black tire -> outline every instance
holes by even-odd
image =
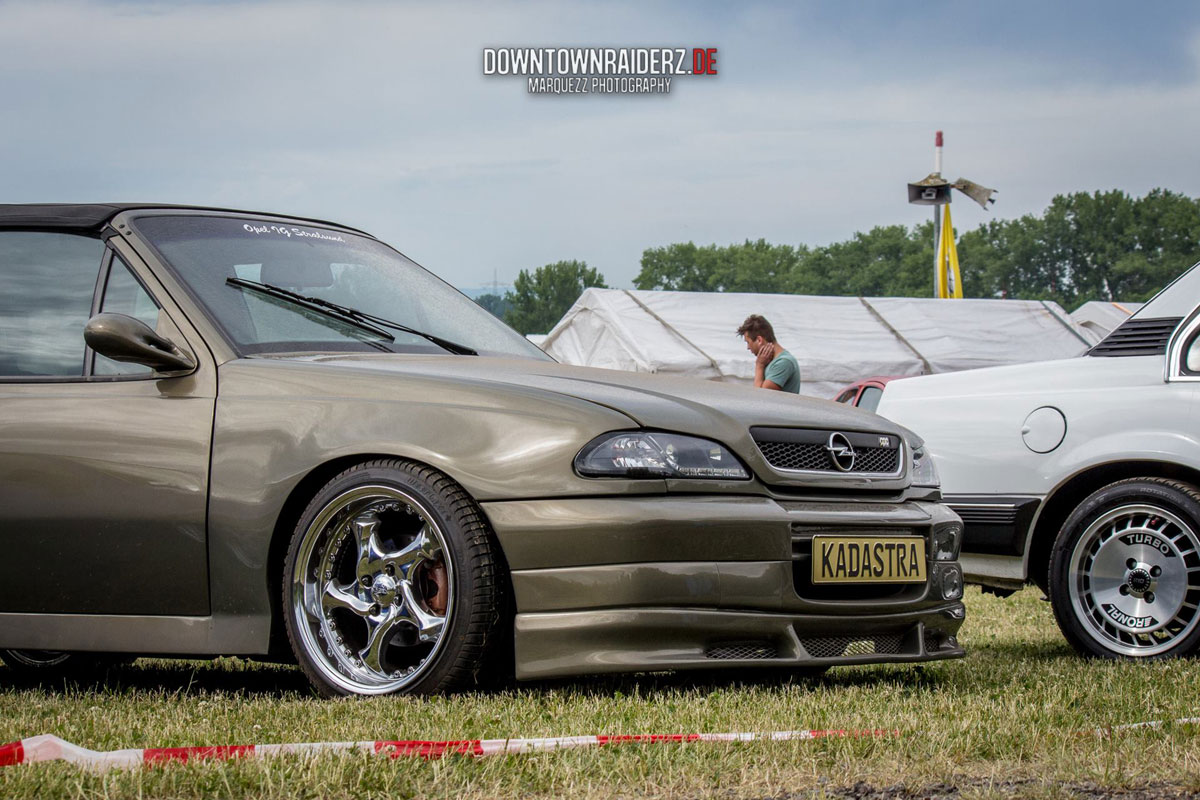
[[[287,634],[297,660],[314,687],[325,696],[448,692],[490,681],[489,657],[506,634],[511,636],[505,616],[507,580],[499,550],[476,503],[448,477],[425,466],[401,460],[378,460],[357,465],[335,476],[314,496],[295,527],[284,568],[283,601]]]
[[[1059,626],[1069,643],[1082,655],[1118,659],[1158,659],[1188,655],[1200,645],[1200,492],[1190,484],[1162,478],[1135,478],[1108,484],[1085,499],[1066,520],[1052,548],[1047,591]]]
[[[23,676],[36,678],[66,676],[76,678],[102,678],[107,670],[113,667],[126,665],[132,661],[132,657],[100,653],[10,649],[0,649],[0,659],[10,672]]]

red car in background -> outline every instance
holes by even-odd
[[[836,402],[849,404],[873,412],[877,409],[884,387],[888,382],[908,376],[878,376],[860,380],[844,388],[835,398]]]

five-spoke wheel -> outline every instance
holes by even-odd
[[[1161,479],[1136,479],[1110,484],[1086,499],[1067,520],[1054,547],[1051,564],[1049,592],[1059,624],[1067,638],[1081,653],[1111,657],[1151,658],[1185,654],[1195,648],[1200,634],[1200,495],[1189,485]]]
[[[328,695],[435,691],[452,688],[475,676],[483,660],[484,646],[498,619],[496,563],[486,528],[474,502],[443,475],[407,462],[389,461],[360,465],[334,478],[320,491],[297,525],[287,563],[285,594],[288,628],[296,655],[315,685]]]

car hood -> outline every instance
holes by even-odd
[[[871,413],[826,400],[727,383],[567,365],[524,359],[503,359],[483,357],[382,354],[343,354],[314,356],[291,356],[287,360],[312,362],[357,371],[392,376],[484,385],[494,391],[504,391],[504,387],[538,390],[580,399],[620,412],[640,426],[730,439],[745,435],[750,425],[825,428],[903,434],[904,429]]]

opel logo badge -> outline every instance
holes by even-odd
[[[826,448],[835,467],[842,472],[848,472],[853,469],[856,453],[848,438],[843,434],[835,432],[830,435]]]

